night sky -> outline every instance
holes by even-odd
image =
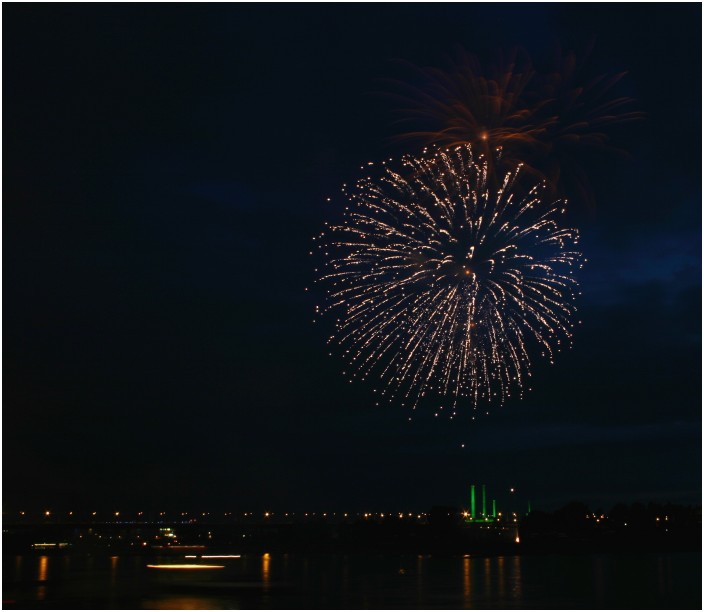
[[[434,504],[467,505],[469,483],[485,484],[500,501],[510,486],[534,507],[552,509],[576,498],[606,508],[618,501],[701,502],[701,5],[637,5],[73,5],[9,4],[4,7],[4,299],[3,509],[82,508],[128,509],[426,510]],[[557,48],[581,50],[592,43],[589,67],[594,75],[628,70],[620,87],[646,118],[612,130],[612,140],[631,156],[593,155],[583,162],[594,192],[594,204],[570,201],[588,264],[581,274],[580,319],[572,350],[553,365],[535,364],[532,393],[470,422],[469,410],[452,421],[426,413],[409,422],[407,408],[375,406],[374,382],[347,383],[341,358],[328,355],[329,321],[312,322],[322,291],[312,286],[311,239],[343,204],[339,186],[357,179],[360,165],[414,149],[398,143],[393,103],[383,94],[386,79],[398,77],[398,59],[424,66],[443,66],[458,44],[486,60],[502,49],[524,48],[538,61]]]

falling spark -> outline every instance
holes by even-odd
[[[398,171],[386,163],[379,179],[363,178],[346,193],[349,202],[340,225],[329,225],[315,242],[325,257],[325,267],[319,279],[328,292],[325,305],[316,307],[316,313],[334,316],[335,328],[328,342],[339,345],[350,367],[345,376],[364,379],[373,373],[384,381],[381,394],[416,409],[424,398],[432,399],[436,416],[446,409],[451,419],[462,404],[477,408],[481,401],[504,403],[514,390],[522,397],[534,349],[552,362],[557,351],[571,343],[577,288],[575,272],[583,263],[576,230],[563,228],[556,219],[564,212],[564,202],[556,201],[547,206],[539,199],[545,185],[541,183],[524,193],[513,192],[521,166],[506,174],[494,189],[486,160],[474,157],[469,144],[435,151],[419,157],[405,156]]]

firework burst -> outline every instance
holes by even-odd
[[[593,202],[592,191],[579,159],[589,151],[624,153],[611,145],[608,133],[613,126],[643,119],[643,114],[632,109],[633,99],[615,94],[626,72],[587,79],[585,61],[579,62],[575,53],[558,53],[548,69],[538,70],[526,52],[518,51],[499,56],[495,62],[485,66],[474,56],[459,48],[456,59],[445,69],[400,64],[408,74],[406,81],[389,81],[390,96],[395,102],[401,124],[407,128],[394,139],[444,147],[468,144],[477,152],[484,154],[493,171],[500,172],[522,163],[524,177],[534,181],[547,180],[551,186],[577,195],[586,202]]]
[[[512,393],[523,394],[530,371],[533,351],[552,361],[556,352],[571,341],[578,285],[574,274],[584,261],[577,249],[577,230],[563,228],[557,220],[565,208],[560,200],[547,205],[540,201],[541,184],[522,194],[514,189],[520,167],[509,173],[493,188],[485,159],[475,159],[468,144],[448,150],[437,150],[419,157],[406,156],[397,170],[386,163],[379,179],[364,178],[346,193],[349,203],[341,223],[329,226],[316,240],[327,258],[320,281],[326,285],[327,303],[318,312],[335,315],[336,323],[330,342],[339,345],[349,363],[351,377],[379,376],[384,386],[383,394],[416,408],[427,398],[453,415],[462,403],[475,408],[485,401],[503,403]]]

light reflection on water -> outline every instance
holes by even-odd
[[[416,570],[417,574],[417,591],[418,601],[422,606],[424,591],[423,587],[424,569],[424,565],[423,563],[424,559],[423,555],[418,555],[417,566]]]
[[[505,560],[503,556],[497,557],[498,570],[497,568],[498,582],[498,596],[499,600],[504,600],[506,596],[505,587],[505,577],[506,572],[505,567]]]
[[[268,588],[270,580],[270,565],[271,557],[269,553],[262,554],[261,563],[261,575],[263,584],[265,589]]]
[[[496,557],[379,554],[375,555],[245,555],[240,559],[223,559],[226,568],[216,576],[173,575],[159,578],[146,569],[146,564],[157,561],[174,563],[174,559],[131,556],[91,557],[80,555],[13,556],[3,566],[3,598],[31,607],[32,601],[48,607],[97,607],[163,609],[282,608],[316,607],[321,608],[546,608],[555,607],[578,608],[701,607],[701,558],[698,553],[595,555],[500,556]]]
[[[39,584],[37,588],[37,600],[42,601],[46,598],[46,582],[48,575],[48,571],[49,557],[45,555],[39,557],[38,562],[38,569],[37,580]]]
[[[262,597],[262,601],[265,607],[269,607],[270,603],[269,593],[270,589],[271,576],[270,571],[271,556],[268,552],[262,555],[261,562]]]
[[[144,609],[169,610],[188,610],[197,609],[195,610],[223,609],[221,604],[216,599],[205,597],[197,597],[177,596],[171,597],[167,596],[159,599],[149,600],[144,601]]]
[[[39,582],[43,582],[47,580],[48,573],[48,569],[49,557],[45,555],[39,557],[38,562],[38,572],[37,579]]]
[[[110,559],[110,584],[111,588],[114,588],[116,584],[117,574],[117,568],[119,557],[117,556],[112,556]]]
[[[492,576],[491,567],[492,559],[488,557],[484,559],[484,572],[483,570],[484,589],[485,597],[490,598],[492,589]]]
[[[465,555],[463,559],[463,599],[464,607],[467,608],[471,607],[471,600],[470,596],[471,592],[470,559],[469,555]]]
[[[518,601],[522,601],[523,594],[522,591],[521,566],[521,557],[519,555],[511,557],[512,567],[511,583],[512,585],[512,599]]]

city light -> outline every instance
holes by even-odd
[[[152,569],[169,570],[198,570],[217,569],[221,569],[226,566],[220,565],[189,564],[149,564],[145,567]]]

